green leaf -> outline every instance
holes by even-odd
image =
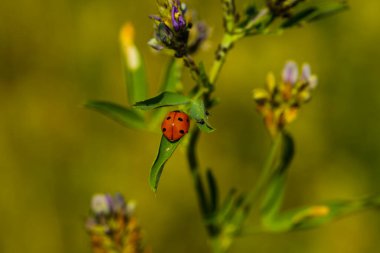
[[[276,216],[282,204],[284,193],[284,187],[286,179],[286,173],[292,159],[294,155],[294,143],[290,135],[286,133],[282,133],[281,151],[278,164],[270,179],[268,184],[267,191],[263,200],[261,208],[261,212],[262,222],[265,224],[271,222],[272,218]]]
[[[380,196],[372,196],[370,197],[354,200],[346,200],[330,201],[325,203],[303,207],[288,211],[273,218],[270,223],[266,224],[264,230],[268,232],[284,232],[296,230],[308,229],[317,227],[332,221],[357,212],[370,208],[380,207]]]
[[[218,191],[217,183],[215,177],[210,169],[208,169],[207,172],[207,179],[209,190],[210,198],[210,212],[213,213],[218,209],[219,194]]]
[[[286,179],[286,175],[291,161],[294,155],[294,144],[290,135],[284,133],[282,140],[280,160],[277,165],[275,170],[270,180],[260,211],[263,230],[267,232],[285,232],[300,229],[304,229],[316,227],[346,215],[372,207],[380,207],[380,196],[375,196],[358,200],[340,201],[332,201],[321,204],[308,206],[294,209],[283,213],[279,212],[281,207],[284,194],[284,188]]]
[[[152,166],[150,171],[149,182],[151,188],[155,193],[157,190],[158,186],[161,175],[165,164],[169,158],[170,158],[180,142],[180,140],[175,142],[170,142],[166,137],[162,136],[158,154]]]
[[[289,18],[284,22],[281,25],[282,28],[289,28],[298,24],[303,21],[312,14],[317,11],[317,8],[313,7],[311,7],[300,11]]]
[[[246,15],[242,16],[245,18],[239,23],[238,27],[243,28],[252,20],[258,15],[259,11],[255,5],[254,4],[250,4],[245,8],[244,13]]]
[[[187,97],[183,95],[177,93],[171,92],[163,92],[157,96],[143,101],[138,102],[134,104],[134,107],[143,110],[150,110],[162,107],[169,106],[173,106],[186,104],[190,102],[191,100]]]
[[[218,216],[217,218],[222,222],[224,222],[233,215],[233,213],[235,206],[236,193],[237,193],[236,189],[231,189],[225,198],[222,205],[218,212]]]
[[[338,218],[360,211],[364,210],[369,208],[380,207],[380,196],[373,196],[369,197],[355,200],[345,200],[331,201],[320,205],[316,205],[285,213],[284,218],[292,221],[292,230],[297,229],[304,229],[313,228],[324,224]]]
[[[330,1],[328,2],[324,2],[317,5],[316,6],[318,10],[319,11],[314,12],[313,15],[309,16],[307,19],[308,22],[313,22],[334,15],[343,11],[347,10],[349,7],[346,1],[334,2]]]
[[[182,78],[182,70],[183,66],[179,59],[175,59],[177,58],[172,58],[167,67],[165,78],[162,84],[161,91],[164,91],[175,92],[181,89],[182,89],[181,76]]]
[[[140,114],[133,110],[111,102],[101,101],[88,101],[84,106],[88,108],[98,112],[119,123],[130,128],[141,129],[145,127],[144,118]]]
[[[202,100],[200,99],[196,99],[198,100],[192,100],[191,104],[190,105],[189,113],[190,117],[194,119],[196,122],[199,129],[207,133],[210,133],[216,130],[208,123],[208,121],[204,104]]]
[[[133,104],[137,101],[143,100],[147,98],[148,90],[148,85],[144,63],[139,51],[134,44],[130,44],[125,48],[123,50],[123,65],[124,79],[126,84],[127,90],[128,99],[131,104]]]

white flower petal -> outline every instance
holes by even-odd
[[[308,81],[310,79],[311,75],[311,70],[310,65],[305,63],[304,65],[303,63],[302,70],[302,75],[301,77],[303,81]]]
[[[282,78],[284,83],[290,84],[294,85],[297,81],[298,77],[298,68],[297,64],[293,61],[288,61],[285,66],[282,73]]]
[[[92,211],[96,214],[109,214],[111,210],[111,200],[110,196],[103,194],[97,194],[92,197],[91,206]]]

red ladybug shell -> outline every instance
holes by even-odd
[[[165,117],[164,121],[162,122],[161,129],[163,133],[163,134],[169,141],[173,142],[178,140],[188,132],[190,125],[189,118],[187,114],[183,112],[179,111],[173,111],[168,113]]]

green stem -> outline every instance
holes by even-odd
[[[209,76],[209,80],[211,84],[215,84],[215,83],[217,79],[226,60],[226,58],[228,51],[233,47],[233,43],[239,38],[227,33],[223,36],[223,38],[216,52],[215,59]]]
[[[273,172],[273,169],[275,165],[275,161],[280,147],[282,136],[280,132],[273,140],[272,145],[270,151],[266,160],[264,164],[263,168],[256,185],[247,195],[244,202],[244,206],[246,206],[245,210],[246,210],[247,214],[252,207],[252,204],[257,202],[257,198],[263,190],[265,187]]]
[[[199,128],[195,127],[191,133],[190,139],[187,150],[187,156],[191,174],[192,176],[197,195],[198,200],[202,215],[203,218],[206,219],[209,210],[208,203],[204,187],[201,178],[199,170],[199,164],[198,159],[196,153],[196,146],[199,136],[200,132]]]
[[[215,237],[210,238],[209,242],[213,253],[226,253],[231,244],[231,238],[223,238],[219,236],[215,236]]]
[[[235,0],[221,0],[223,9],[223,17],[224,27],[227,32],[232,33],[235,27],[236,13]]]
[[[210,210],[208,199],[206,195],[205,188],[201,179],[198,160],[196,154],[196,146],[200,133],[199,129],[195,128],[191,134],[190,140],[187,151],[187,156],[190,169],[197,195],[198,201],[205,224],[207,229],[212,250],[215,253],[223,253],[227,251],[232,242],[232,238],[229,236],[225,237],[221,234],[214,232],[218,229],[207,220]],[[216,52],[215,59],[209,74],[209,86],[214,86],[220,74],[221,70],[224,65],[228,53],[232,48],[235,42],[245,36],[245,33],[234,33],[235,25],[235,6],[233,0],[222,0],[225,9],[229,10],[225,15],[224,19],[225,23],[225,33],[219,46]],[[198,98],[203,95],[203,99],[207,108],[211,107],[210,99],[213,89],[201,89],[200,71],[198,67],[191,57],[190,55],[185,55],[184,60],[185,64],[190,70],[192,76],[198,87],[198,91],[194,96]],[[266,175],[263,180],[267,177],[270,175]],[[252,193],[253,196],[257,194]],[[267,167],[272,167],[268,165]]]
[[[199,78],[200,72],[198,67],[193,58],[188,54],[185,54],[183,58],[185,66],[189,68],[191,75],[192,79],[196,82],[197,85],[201,85],[199,83]]]

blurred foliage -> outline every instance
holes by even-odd
[[[147,66],[149,83],[154,84],[148,95],[154,95],[165,75],[162,63],[168,61],[166,57],[153,54],[148,46],[143,47],[152,36],[152,23],[147,16],[155,11],[155,5],[127,0],[107,1],[64,0],[48,1],[15,0],[0,2],[0,182],[2,189],[0,196],[0,220],[3,228],[0,233],[0,252],[53,252],[91,252],[82,224],[93,192],[122,192],[126,197],[138,200],[139,219],[155,252],[166,252],[169,243],[171,252],[206,252],[202,225],[199,218],[192,184],[181,149],[165,169],[172,171],[161,178],[160,195],[155,196],[147,186],[146,179],[161,135],[125,129],[82,108],[81,104],[89,98],[105,99],[126,104],[118,42],[119,29],[125,21],[131,21],[140,29],[136,31],[136,43],[141,50]],[[269,146],[267,135],[251,99],[251,88],[261,87],[267,70],[278,71],[288,58],[311,63],[321,82],[311,104],[301,113],[298,122],[291,127],[298,148],[289,178],[285,208],[318,202],[325,199],[360,197],[364,194],[378,191],[380,139],[379,131],[380,89],[377,83],[377,69],[380,65],[378,0],[363,1],[351,0],[349,11],[330,19],[309,25],[307,29],[292,29],[282,36],[273,35],[244,40],[232,51],[216,88],[216,93],[223,102],[212,112],[213,126],[219,130],[202,137],[200,158],[215,169],[222,190],[238,184],[240,190],[246,190],[254,182]],[[249,250],[260,252],[376,252],[380,250],[377,240],[380,229],[380,218],[373,210],[312,231],[275,235],[263,235],[240,239],[230,252],[245,252]],[[213,27],[212,38],[220,38],[222,30],[219,1],[207,1],[194,0],[187,3],[199,11],[198,15]],[[209,66],[217,45],[209,43],[209,49],[197,55]]]

